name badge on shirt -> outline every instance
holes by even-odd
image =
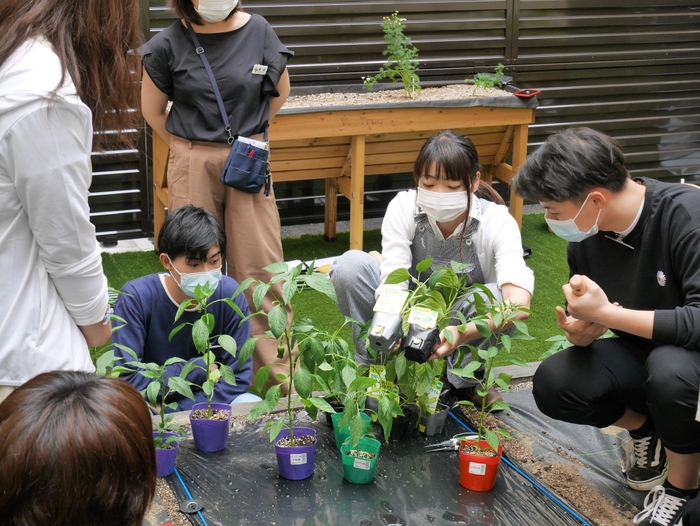
[[[259,64],[255,64],[252,70],[252,73],[258,75],[264,75],[266,74],[268,70],[268,66]]]

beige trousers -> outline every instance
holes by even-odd
[[[267,282],[271,278],[270,274],[262,270],[266,265],[283,260],[280,220],[273,189],[267,197],[262,189],[258,194],[245,193],[223,185],[219,179],[230,149],[230,145],[190,141],[172,136],[167,174],[169,191],[168,209],[172,211],[186,204],[191,204],[211,211],[223,225],[226,232],[227,244],[226,254],[227,274],[240,283],[248,277]],[[251,336],[260,338],[253,356],[253,373],[265,365],[271,365],[271,373],[268,385],[281,382],[275,378],[277,373],[289,374],[289,364],[288,353],[283,360],[277,359],[277,342],[264,335],[269,328],[266,316],[253,316],[251,320]],[[282,300],[282,284],[276,284],[266,296],[261,307],[267,313],[273,306],[273,295]],[[245,293],[251,312],[256,310],[252,300],[253,286]],[[288,319],[291,320],[292,310],[287,306]]]

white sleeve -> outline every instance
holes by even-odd
[[[56,100],[49,106],[28,113],[15,122],[5,136],[4,141],[10,150],[8,158],[10,176],[14,178],[18,198],[28,218],[29,226],[39,248],[40,257],[65,306],[77,325],[82,326],[96,323],[104,318],[108,303],[107,289],[94,227],[89,221],[88,192],[92,177],[90,158],[92,139],[91,115],[89,109],[83,105]]]
[[[410,269],[412,264],[411,246],[415,235],[415,223],[414,219],[415,209],[415,191],[405,191],[399,193],[389,204],[382,223],[382,256],[380,268],[381,273],[380,280],[382,285],[389,274],[395,270],[401,268]],[[374,296],[378,297],[381,288],[381,284]],[[405,282],[404,289],[409,284]]]
[[[497,284],[499,288],[508,283],[518,286],[526,290],[532,295],[534,288],[534,273],[526,264],[523,256],[522,239],[517,223],[504,206],[489,206],[492,216],[487,228],[494,260],[494,268]]]

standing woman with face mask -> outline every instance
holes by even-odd
[[[152,38],[142,49],[143,70],[142,97],[143,115],[154,131],[171,145],[168,165],[169,211],[190,204],[211,211],[224,227],[227,239],[226,264],[227,274],[239,282],[249,277],[268,282],[271,276],[261,269],[271,263],[283,260],[280,232],[280,219],[272,189],[254,194],[242,192],[222,184],[219,179],[231,147],[213,87],[190,33],[190,25],[204,51],[216,81],[231,128],[231,134],[265,142],[268,125],[288,97],[290,90],[287,61],[293,54],[280,41],[269,24],[259,15],[244,13],[238,0],[170,0],[181,19]],[[265,316],[252,317],[252,336],[261,337],[253,357],[254,371],[267,364],[279,363],[272,368],[271,383],[286,368],[277,357],[277,342],[263,338],[268,327]],[[266,311],[272,308],[272,299],[268,293],[261,307]],[[276,285],[271,291],[281,299],[281,285]],[[245,294],[251,306],[252,288]]]
[[[500,198],[491,187],[480,180],[478,153],[469,137],[450,131],[445,131],[430,137],[421,149],[414,165],[414,181],[417,189],[400,192],[389,204],[382,225],[382,262],[361,251],[348,251],[331,266],[330,277],[337,291],[339,308],[344,315],[366,322],[372,318],[374,304],[388,275],[396,269],[406,268],[416,277],[416,264],[430,256],[433,260],[432,269],[450,264],[453,259],[472,265],[468,271],[470,282],[486,284],[499,299],[509,300],[528,308],[534,286],[534,273],[525,265],[519,228]],[[442,334],[431,358],[448,357],[447,379],[461,398],[479,402],[473,382],[451,374],[457,346],[467,342],[478,347],[487,343],[470,322],[465,333],[459,333],[454,326],[449,328],[454,334],[454,345],[450,345]],[[361,328],[353,326],[357,357],[359,363],[371,363],[372,359],[362,343],[357,340]],[[486,395],[488,404],[501,398],[495,390]],[[462,309],[467,319],[474,314],[466,302]],[[463,365],[472,358],[467,352]]]

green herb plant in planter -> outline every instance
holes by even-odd
[[[336,439],[336,444],[340,451],[343,464],[344,476],[348,481],[358,484],[364,484],[369,482],[373,479],[381,443],[370,435],[371,421],[365,410],[368,389],[377,388],[378,380],[365,376],[366,368],[358,365],[347,353],[340,356],[331,355],[330,363],[326,360],[320,364],[319,369],[330,367],[334,375],[330,376],[340,383],[340,389],[332,392],[343,403],[343,412],[332,414]]]
[[[269,328],[266,336],[278,341],[278,358],[283,359],[286,353],[291,353],[288,373],[278,375],[290,394],[287,398],[286,417],[268,421],[265,428],[275,445],[280,475],[285,479],[298,480],[310,477],[314,471],[316,433],[313,428],[294,425],[295,408],[291,394],[296,389],[296,400],[302,403],[310,417],[315,421],[318,409],[330,413],[336,412],[323,397],[314,395],[314,391],[328,391],[328,386],[316,372],[316,366],[325,361],[324,346],[339,339],[337,333],[331,334],[318,330],[311,319],[296,319],[296,310],[290,320],[284,307],[289,305],[295,295],[308,287],[323,294],[333,301],[337,302],[334,288],[327,276],[314,272],[313,265],[304,273],[303,264],[289,268],[283,261],[264,268],[273,275],[268,283],[256,280],[256,286],[252,296],[256,311],[250,316],[267,316]],[[281,397],[282,389],[280,383],[264,389],[270,374],[269,366],[264,366],[257,371],[254,383],[255,390],[264,398],[249,411],[248,419],[254,419],[274,411]],[[273,306],[267,313],[259,309],[264,297],[271,292],[271,285],[282,282],[282,298],[273,296]],[[243,346],[241,353],[245,355],[255,348],[258,338],[250,338]]]
[[[376,76],[363,77],[364,87],[371,90],[379,80],[390,79],[393,86],[398,80],[402,82],[406,96],[413,99],[421,94],[420,78],[416,72],[418,68],[418,50],[411,42],[410,38],[404,34],[404,26],[405,18],[400,18],[397,11],[390,16],[384,17],[382,26],[387,47],[382,53],[388,58]]]
[[[495,69],[495,74],[487,73],[478,73],[471,79],[466,79],[464,83],[471,83],[475,85],[471,95],[474,96],[479,88],[487,88],[502,87],[502,81],[504,74],[504,65],[500,62]]]
[[[215,340],[224,351],[236,357],[237,347],[236,340],[227,334],[212,335],[215,322],[214,316],[207,311],[212,304],[225,301],[243,319],[244,315],[233,300],[248,286],[251,280],[247,280],[239,286],[232,298],[224,298],[209,302],[210,297],[215,291],[208,285],[197,285],[194,291],[196,299],[185,299],[180,305],[174,320],[176,323],[185,311],[196,303],[197,311],[202,315],[194,322],[184,322],[176,326],[169,335],[170,339],[187,325],[192,327],[192,339],[196,349],[202,357],[205,367],[194,363],[194,368],[199,367],[205,371],[205,381],[199,386],[207,397],[207,402],[194,404],[190,416],[194,441],[197,449],[206,452],[214,452],[225,448],[227,444],[231,411],[230,404],[212,403],[216,382],[221,380],[231,385],[236,385],[235,375],[231,367],[218,361],[211,349]],[[240,354],[238,363],[245,363],[251,355]],[[189,368],[188,373],[194,369]]]
[[[368,430],[371,419],[365,412],[366,395],[367,388],[375,386],[378,382],[374,379],[367,377],[367,367],[359,366],[354,359],[354,350],[338,334],[342,328],[353,321],[347,317],[342,326],[336,330],[334,337],[325,337],[322,342],[324,352],[323,361],[318,361],[319,356],[317,353],[313,363],[309,363],[308,358],[314,356],[310,353],[306,353],[307,362],[306,367],[316,371],[316,382],[320,389],[326,394],[324,398],[332,401],[331,405],[336,412],[330,415],[336,438],[338,449],[349,436],[354,447]]]
[[[419,416],[434,412],[442,386],[440,379],[445,367],[444,359],[428,361],[442,331],[453,323],[455,307],[464,299],[471,289],[465,272],[470,268],[468,264],[452,261],[449,267],[433,268],[433,258],[427,258],[416,265],[417,277],[411,275],[408,269],[396,269],[385,280],[386,285],[397,285],[412,282],[412,289],[405,292],[405,299],[398,315],[401,319],[402,348],[388,353],[379,354],[369,346],[369,351],[375,358],[380,357],[383,366],[370,368],[370,372],[383,381],[382,389],[370,395],[378,399],[377,417],[383,428],[387,439],[393,427],[393,420],[397,417],[407,418],[406,411],[417,411],[410,424],[417,424]],[[453,334],[446,330],[445,336],[450,342]],[[427,278],[420,279],[423,273],[427,273]]]
[[[477,440],[464,440],[460,445],[459,453],[460,461],[460,484],[468,489],[479,491],[487,491],[493,488],[502,453],[502,447],[499,443],[499,435],[508,438],[512,438],[508,431],[499,428],[494,431],[486,427],[486,419],[493,411],[510,409],[505,401],[497,401],[490,405],[486,404],[486,394],[489,389],[496,385],[508,393],[511,376],[503,372],[496,375],[494,371],[495,360],[503,353],[510,354],[512,341],[516,339],[532,339],[528,331],[526,323],[518,318],[522,313],[529,313],[528,309],[508,301],[497,302],[488,289],[484,286],[482,295],[487,297],[486,303],[482,296],[475,295],[475,300],[479,305],[477,312],[484,313],[472,319],[482,337],[489,339],[490,343],[487,349],[478,349],[468,344],[473,360],[462,368],[453,369],[452,374],[477,381],[477,394],[482,397],[481,405],[476,405],[469,401],[459,401],[460,404],[474,407],[478,415],[477,432]],[[528,366],[524,362],[510,355],[507,360],[515,365]],[[476,371],[483,364],[484,370],[483,380],[477,377]],[[462,332],[466,330],[466,319],[458,328]],[[511,327],[512,335],[507,334],[506,330]],[[463,346],[457,351],[463,353]],[[457,363],[462,363],[459,356]]]
[[[175,357],[168,359],[164,364],[146,363],[139,362],[133,350],[121,347],[127,352],[133,356],[134,360],[127,363],[122,366],[115,368],[116,372],[131,372],[133,368],[138,369],[139,373],[150,381],[146,388],[141,391],[151,412],[159,417],[153,422],[156,453],[157,475],[163,477],[170,475],[174,470],[179,441],[186,435],[183,425],[174,421],[174,414],[166,414],[166,408],[175,411],[178,407],[176,402],[167,402],[168,397],[174,392],[192,400],[195,399],[190,386],[190,382],[185,378],[197,366],[191,362],[184,365],[178,376],[165,377],[167,367],[173,364],[187,362],[181,358]]]

